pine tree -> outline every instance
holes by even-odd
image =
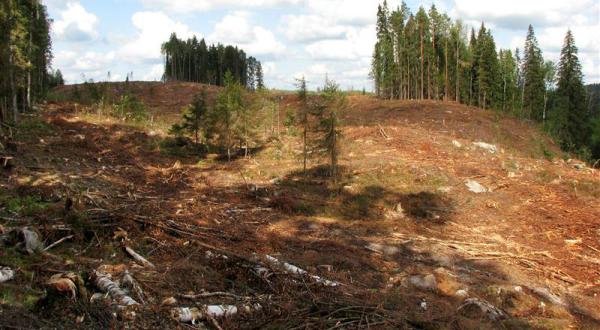
[[[589,129],[588,123],[589,117],[586,105],[586,92],[583,83],[583,76],[581,66],[578,57],[578,51],[571,31],[569,30],[565,37],[558,68],[557,95],[557,105],[553,117],[553,130],[560,140],[563,147],[569,150],[575,151],[579,151],[586,145],[588,137]]]
[[[523,70],[523,105],[524,113],[527,118],[539,121],[543,119],[544,96],[545,90],[544,85],[543,62],[542,54],[540,49],[532,26],[529,25],[525,46],[522,72]]]

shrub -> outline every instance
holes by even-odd
[[[140,122],[148,119],[149,115],[143,102],[139,101],[135,96],[129,95],[123,95],[117,104],[113,104],[112,115],[123,120]]]

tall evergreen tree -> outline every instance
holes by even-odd
[[[557,95],[556,109],[554,109],[553,124],[554,133],[558,136],[564,148],[575,151],[579,150],[586,145],[589,134],[589,117],[586,104],[586,93],[583,82],[583,76],[580,62],[578,56],[578,51],[571,31],[569,30],[565,37],[558,68]]]
[[[544,97],[545,89],[544,85],[543,58],[534,31],[533,27],[529,25],[524,51],[523,65],[522,69],[523,79],[523,106],[524,114],[527,118],[539,121],[543,120]]]

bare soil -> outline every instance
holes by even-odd
[[[55,257],[29,256],[12,247],[0,249],[0,265],[18,269],[15,280],[0,284],[0,328],[191,328],[170,318],[170,307],[160,305],[164,298],[177,297],[177,306],[186,307],[209,304],[262,305],[262,309],[204,323],[209,328],[450,328],[454,329],[511,328],[555,329],[600,327],[600,171],[574,167],[580,162],[563,160],[561,151],[534,126],[497,113],[451,103],[377,100],[367,96],[352,96],[344,120],[343,176],[338,184],[330,183],[318,161],[312,160],[307,176],[301,172],[299,139],[283,126],[280,141],[249,157],[229,162],[195,156],[172,156],[160,147],[165,135],[116,122],[89,122],[78,112],[82,107],[65,101],[45,106],[33,129],[15,132],[18,152],[3,152],[15,156],[15,167],[1,174],[0,225],[6,229],[26,225],[36,229],[47,245],[69,234],[75,237],[50,251]],[[146,293],[146,305],[137,309],[134,317],[107,304],[51,295],[44,284],[52,274],[71,271],[82,275],[90,292],[97,291],[88,279],[91,272],[104,264],[116,279],[127,268]],[[202,87],[195,84],[134,83],[135,91],[155,113],[171,121]],[[254,267],[264,263],[267,254],[307,270],[311,274],[343,284],[332,288],[272,266],[273,275],[266,279],[255,274]],[[113,236],[120,227],[127,232],[130,246],[157,266],[155,270],[136,266]],[[467,297],[489,302],[507,315],[496,321],[475,308],[461,308]],[[34,196],[41,209],[9,211],[9,201]],[[216,297],[188,300],[179,294],[224,291],[244,298]],[[490,190],[486,193],[474,194],[464,184],[473,179]],[[282,109],[296,105],[294,95],[280,95]],[[483,142],[498,146],[494,154],[472,143]],[[435,285],[422,285],[419,279],[433,276]],[[65,210],[66,199],[74,200],[73,209]]]

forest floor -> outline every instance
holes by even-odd
[[[171,146],[162,127],[172,122],[199,87],[193,84],[138,84],[139,94],[161,125],[133,125],[81,112],[84,107],[65,100],[45,105],[38,116],[26,116],[14,133],[14,146],[1,154],[14,156],[14,166],[0,173],[0,234],[26,226],[38,233],[46,246],[64,237],[73,236],[45,253],[28,254],[8,239],[0,251],[0,265],[16,270],[15,278],[0,284],[0,328],[178,328],[199,327],[173,320],[171,313],[174,307],[238,306],[238,313],[225,318],[203,318],[205,327],[230,329],[247,328],[450,328],[454,329],[509,328],[555,329],[600,327],[600,174],[578,161],[563,160],[561,152],[536,127],[493,112],[446,102],[380,101],[367,96],[351,96],[343,122],[344,145],[341,161],[343,174],[335,185],[325,176],[322,164],[311,161],[307,175],[302,173],[299,138],[293,128],[280,127],[280,138],[250,156],[227,162],[214,155],[195,157]],[[109,296],[91,301],[82,291],[99,292],[92,278],[98,268],[118,281],[126,270],[136,279],[144,294],[131,296],[144,304],[124,310],[116,308]],[[64,297],[48,281],[51,276],[71,272],[82,277],[74,298]],[[301,268],[318,277],[303,276],[269,260],[268,255]],[[139,265],[124,251],[127,245],[156,266]],[[280,95],[281,115],[297,101],[293,95]],[[483,187],[487,191],[475,194],[466,184]],[[320,278],[337,282],[338,286],[326,286]],[[192,299],[187,294],[218,293]]]

